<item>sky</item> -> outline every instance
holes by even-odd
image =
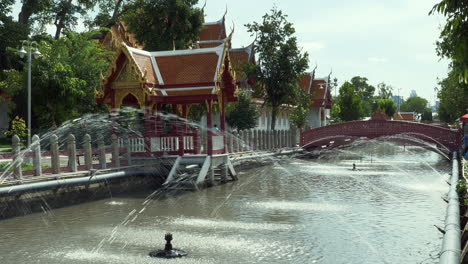
[[[438,82],[437,78],[442,79],[447,75],[448,61],[439,59],[436,53],[435,44],[445,19],[440,15],[427,15],[437,0],[289,0],[233,0],[221,1],[207,0],[205,11],[205,22],[220,20],[227,6],[226,25],[229,30],[234,25],[233,47],[248,46],[254,40],[243,25],[254,21],[261,22],[262,16],[271,10],[274,5],[288,15],[288,20],[294,24],[299,45],[309,54],[309,71],[317,65],[316,76],[321,77],[327,76],[332,69],[332,75],[338,79],[339,85],[355,76],[367,77],[372,85],[383,82],[394,87],[394,95],[401,94],[406,100],[413,89],[417,94],[432,103],[435,101],[435,88]],[[201,1],[200,6],[205,2]]]
[[[435,43],[445,19],[440,15],[428,15],[433,5],[441,0],[292,0],[207,0],[205,10],[205,22],[212,22],[221,19],[227,7],[226,24],[228,32],[234,25],[233,48],[250,45],[254,39],[243,25],[256,21],[261,22],[264,14],[270,11],[274,4],[288,16],[288,21],[293,23],[300,48],[309,54],[309,71],[317,65],[316,77],[326,77],[332,70],[332,76],[337,78],[339,86],[355,76],[367,77],[373,86],[383,82],[394,87],[394,94],[408,98],[412,90],[416,91],[417,95],[427,99],[430,103],[435,103],[435,91],[438,81],[447,75],[449,61],[438,58]],[[19,11],[19,2],[12,12],[16,18]],[[205,0],[200,0],[198,6],[203,6]],[[54,32],[53,27],[49,33]]]

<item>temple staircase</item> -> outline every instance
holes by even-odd
[[[220,155],[207,156],[203,155],[179,156],[171,163],[171,168],[166,180],[163,185],[166,189],[191,190],[196,190],[201,187],[214,185],[216,182],[221,183],[227,182],[229,180],[237,180],[237,176],[227,154]]]

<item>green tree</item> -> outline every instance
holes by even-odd
[[[47,41],[39,42],[39,48],[43,56],[32,61],[32,116],[32,126],[36,128],[44,128],[57,127],[64,121],[78,117],[85,113],[98,111],[103,108],[95,103],[94,90],[100,88],[100,78],[98,73],[107,69],[111,54],[99,45],[96,40],[89,40],[93,32],[80,34],[71,32],[67,32],[62,38],[55,40],[51,38]],[[13,114],[24,116],[26,101],[25,89],[24,87],[14,99],[17,106]],[[16,86],[24,86],[24,79],[17,77]]]
[[[310,108],[310,95],[307,94],[304,90],[300,90],[298,103],[296,105],[292,110],[290,115],[289,118],[293,125],[298,128],[303,128],[307,123],[307,119]]]
[[[99,0],[99,11],[97,15],[93,18],[89,18],[84,22],[90,27],[95,26],[109,28],[114,24],[132,8],[136,6],[130,4],[134,2],[131,0]]]
[[[226,113],[226,120],[229,126],[238,130],[250,129],[256,127],[257,120],[259,115],[256,106],[251,97],[246,91],[240,90],[238,94],[238,101],[231,103],[227,106]]]
[[[124,15],[123,20],[127,23],[129,32],[134,33],[137,40],[141,44],[148,50],[158,51],[161,50],[184,49],[191,47],[199,37],[199,33],[202,28],[203,20],[203,11],[199,8],[194,7],[198,2],[198,0],[137,0],[128,7],[128,12]]]
[[[433,119],[432,113],[431,109],[427,108],[426,108],[422,114],[421,117],[421,121],[432,121]]]
[[[453,122],[462,115],[464,114],[464,110],[468,108],[468,86],[465,82],[460,82],[459,75],[456,71],[452,69],[449,73],[447,77],[439,82],[438,97],[440,101],[438,112],[439,120],[450,123]]]
[[[377,104],[377,108],[385,112],[386,115],[390,118],[392,118],[396,111],[396,106],[394,102],[390,99],[380,99]]]
[[[24,119],[21,118],[17,116],[11,121],[11,123],[9,131],[3,133],[7,136],[9,136],[11,137],[15,135],[16,135],[24,142],[25,137],[29,135],[29,132],[26,126]]]
[[[377,86],[379,97],[382,99],[388,99],[392,96],[393,88],[393,87],[382,82],[377,85]]]
[[[439,13],[444,15],[447,19],[446,23],[442,29],[439,39],[441,39],[435,43],[437,44],[437,52],[440,57],[451,59],[451,65],[461,79],[466,83],[468,83],[468,40],[467,36],[468,28],[468,1],[456,0],[442,0],[432,8],[429,14]]]
[[[287,21],[287,16],[280,10],[275,7],[271,10],[271,14],[265,14],[261,23],[254,22],[250,24],[245,25],[250,33],[257,36],[255,50],[258,55],[258,62],[254,72],[258,93],[265,99],[265,104],[272,108],[272,116],[271,129],[274,130],[277,116],[280,106],[284,104],[296,105],[299,94],[299,79],[306,69],[308,64],[308,53],[303,54],[298,46],[296,37],[294,36],[295,30],[292,24]]]
[[[341,110],[338,102],[335,102],[332,106],[330,115],[333,123],[341,122],[340,115]]]
[[[339,114],[339,118],[343,121],[347,121],[360,120],[364,115],[361,103],[362,97],[362,93],[357,91],[355,87],[349,82],[345,82],[339,89],[340,97],[339,103],[338,103],[340,111]]]
[[[370,116],[373,111],[373,98],[375,91],[375,87],[367,83],[368,79],[365,77],[356,76],[351,79],[351,83],[358,91],[362,92],[362,106],[364,113],[365,116]]]
[[[427,107],[428,103],[426,99],[416,96],[409,98],[400,105],[400,108],[402,112],[415,112],[421,114],[424,112]]]
[[[97,4],[97,0],[49,0],[45,7],[42,11],[38,13],[37,18],[40,25],[41,31],[45,31],[45,25],[52,24],[56,27],[54,38],[59,39],[64,29],[71,31],[78,23],[78,17],[86,15],[88,10],[93,8]]]

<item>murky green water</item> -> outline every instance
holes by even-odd
[[[425,150],[399,147],[385,144],[379,148],[390,149],[379,156],[379,149],[359,148],[331,153],[318,160],[305,160],[290,158],[276,160],[273,164],[241,172],[240,181],[196,192],[188,192],[177,195],[157,195],[152,199],[145,199],[149,193],[121,195],[113,198],[16,218],[0,221],[0,263],[263,263],[438,263],[442,235],[432,225],[443,225],[446,204],[440,198],[449,190],[446,182],[451,165],[444,158]],[[148,258],[148,252],[164,246],[164,232],[172,232],[174,236],[173,245],[187,251],[189,256],[182,259],[165,261]],[[349,151],[359,151],[364,157],[361,162],[358,158],[349,159]],[[351,170],[354,162],[358,170]]]

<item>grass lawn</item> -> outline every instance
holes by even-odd
[[[0,165],[0,171],[6,171],[4,170],[12,171],[13,169],[10,162],[1,162]],[[32,170],[34,169],[33,164],[25,162],[24,162],[21,164],[22,170]],[[49,168],[51,167],[47,165],[45,165],[40,166],[44,169]]]

